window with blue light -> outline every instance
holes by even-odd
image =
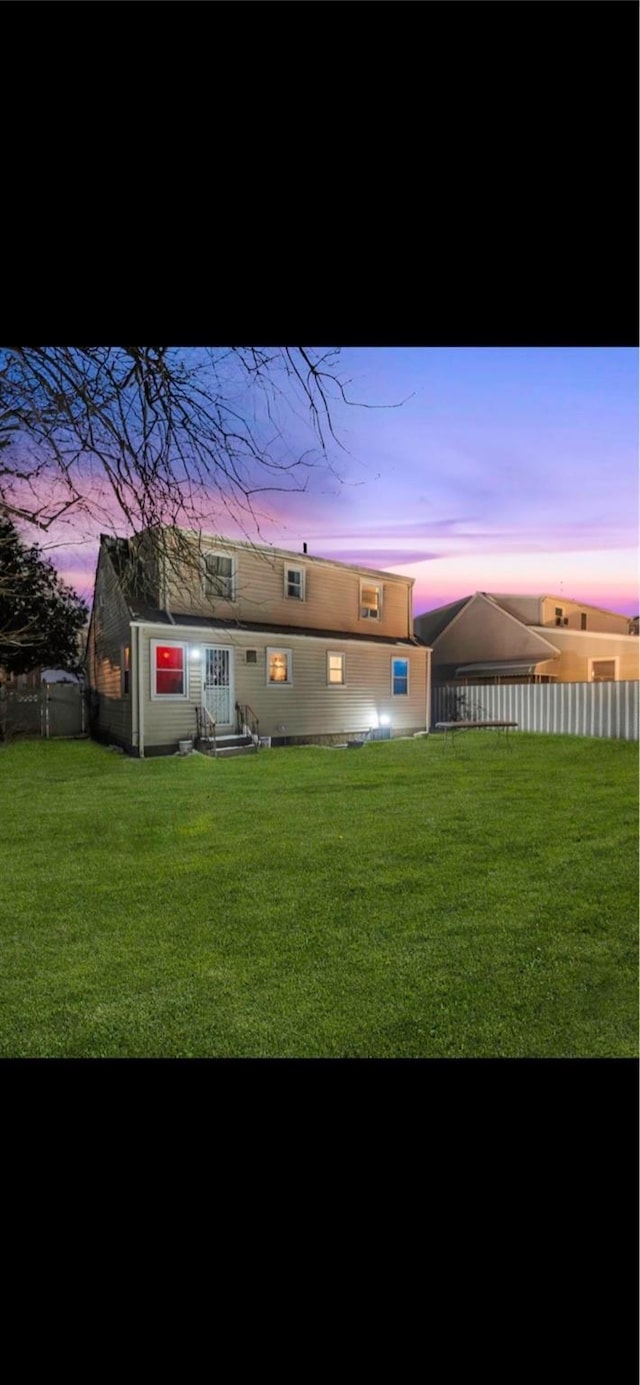
[[[395,658],[392,661],[392,691],[393,695],[408,695],[409,673],[409,659]]]

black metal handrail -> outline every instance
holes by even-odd
[[[253,708],[248,704],[242,704],[235,702],[237,733],[243,735],[250,735],[257,750],[260,746],[259,727],[259,720]]]
[[[216,752],[216,723],[206,707],[196,707],[197,737],[199,741],[206,741],[212,743],[214,756]]]

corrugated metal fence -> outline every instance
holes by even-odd
[[[633,740],[639,740],[639,684],[636,680],[619,682],[483,685],[447,685],[434,688],[432,698],[432,728],[437,721],[471,719],[501,719],[517,721],[519,730]]]

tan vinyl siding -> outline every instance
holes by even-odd
[[[141,639],[143,714],[143,734],[145,747],[175,743],[184,737],[195,737],[196,731],[195,708],[201,705],[201,662],[190,658],[190,649],[196,647],[200,650],[206,642],[188,634],[178,632],[175,628],[164,625],[141,629]],[[177,642],[187,645],[185,662],[187,686],[187,699],[153,699],[151,694],[152,684],[151,678],[152,668],[151,656],[152,640],[159,640],[171,644]],[[210,643],[219,643],[220,641],[212,639]]]
[[[261,734],[295,736],[329,734],[362,730],[376,724],[381,715],[389,716],[392,732],[424,728],[426,713],[426,650],[419,648],[400,648],[388,645],[376,647],[367,643],[291,637],[278,642],[278,647],[292,650],[292,683],[291,687],[266,685],[266,642],[254,643],[259,658],[254,666],[237,661],[237,685],[241,691],[240,699],[249,702],[259,717]],[[393,657],[408,658],[410,669],[409,695],[393,696],[391,692],[391,661]],[[327,685],[327,653],[345,653],[345,684]]]
[[[604,611],[597,608],[562,598],[550,596],[543,599],[542,606],[541,626],[581,630],[581,615],[585,614],[587,618],[587,631],[624,635],[628,634],[629,618],[618,613]],[[556,627],[556,609],[562,610],[562,620],[567,619],[567,626]]]
[[[346,566],[305,555],[286,554],[281,550],[260,549],[210,540],[202,537],[200,551],[232,555],[235,562],[235,600],[209,599],[205,596],[201,560],[196,542],[192,568],[183,567],[179,574],[166,569],[165,597],[168,608],[176,615],[216,616],[221,619],[330,630],[404,638],[412,633],[411,595],[413,582],[397,575]],[[380,620],[362,619],[360,612],[360,594],[362,581],[380,586],[382,603]],[[285,567],[296,567],[304,571],[304,600],[285,596]]]
[[[109,558],[101,551],[96,578],[93,610],[88,645],[88,666],[90,685],[98,693],[97,729],[101,736],[109,736],[129,746],[131,742],[131,692],[124,698],[122,694],[122,648],[130,645],[130,617]]]
[[[508,594],[504,595],[491,593],[492,599],[505,610],[513,615],[525,625],[538,625],[541,620],[541,598],[537,596],[521,596]]]
[[[535,660],[545,657],[546,649],[539,635],[547,635],[546,631],[537,634],[520,624],[492,602],[476,596],[435,642],[433,656],[434,668],[443,665],[468,664],[474,661],[530,659]]]
[[[189,657],[194,647],[203,652],[207,645],[227,646],[232,652],[234,701],[250,705],[259,721],[261,735],[275,737],[321,736],[364,731],[384,715],[389,717],[393,735],[426,728],[428,650],[417,646],[376,645],[372,642],[353,642],[318,637],[258,635],[254,632],[239,632],[231,638],[228,631],[195,632],[176,626],[145,627],[141,632],[144,701],[143,714],[145,747],[177,745],[178,740],[196,733],[195,709],[201,703],[203,660]],[[151,641],[155,639],[188,644],[188,699],[165,702],[151,697]],[[266,648],[292,651],[292,686],[266,684]],[[391,695],[391,661],[393,657],[407,658],[411,667],[408,696]],[[346,680],[344,685],[327,685],[327,652],[346,654]],[[256,650],[256,663],[247,663],[246,649]]]
[[[639,660],[640,652],[638,637],[625,635],[607,635],[597,632],[573,630],[559,627],[552,629],[545,627],[539,631],[560,650],[560,657],[547,664],[540,663],[535,671],[539,674],[550,674],[561,682],[591,682],[590,660],[616,660],[616,681],[638,680],[640,676]]]

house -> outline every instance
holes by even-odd
[[[66,684],[80,685],[83,681],[83,676],[60,668],[44,668],[39,665],[27,672],[17,674],[13,673],[5,674],[2,680],[4,685],[9,692],[31,693],[41,690],[41,685]]]
[[[432,649],[432,673],[434,685],[447,683],[476,684],[620,681],[639,679],[639,647],[637,623],[620,614],[556,596],[523,596],[477,592],[454,603],[417,616],[413,629]]]
[[[334,743],[388,722],[391,735],[407,735],[427,729],[429,697],[429,652],[413,631],[412,578],[310,556],[304,547],[303,554],[166,527],[125,539],[101,538],[87,650],[88,676],[92,691],[92,732],[138,757],[176,752],[179,741],[196,735],[196,711],[203,707],[221,736],[247,724],[276,744]]]

